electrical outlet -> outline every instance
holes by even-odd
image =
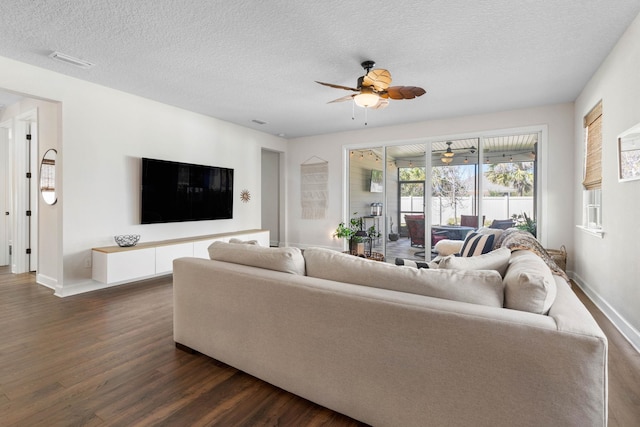
[[[92,261],[91,257],[86,257],[84,261],[84,267],[87,268],[91,268],[92,266]]]

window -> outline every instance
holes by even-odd
[[[585,157],[583,186],[585,190],[583,194],[583,217],[582,224],[585,229],[599,233],[601,233],[602,225],[602,217],[601,208],[602,192],[601,188],[602,174],[601,154],[602,150],[602,103],[601,101],[584,117],[585,139]]]

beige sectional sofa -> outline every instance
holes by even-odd
[[[174,342],[214,358],[300,396],[369,424],[384,426],[531,426],[535,425],[588,426],[607,425],[607,339],[564,279],[542,272],[529,251],[507,252],[504,277],[496,270],[444,269],[421,270],[365,260],[325,249],[309,248],[303,254],[296,248],[266,248],[217,242],[209,249],[213,260],[182,258],[174,261]],[[489,254],[493,266],[503,254]],[[474,267],[482,266],[482,259],[477,258]]]

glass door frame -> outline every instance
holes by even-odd
[[[536,151],[534,191],[534,206],[538,228],[538,240],[545,246],[547,242],[547,233],[545,225],[547,219],[548,188],[546,164],[548,137],[548,125],[535,125],[465,133],[416,138],[392,142],[371,140],[370,142],[343,145],[343,163],[342,220],[347,222],[350,217],[349,206],[350,197],[349,192],[349,173],[350,151],[355,150],[363,150],[374,147],[382,149],[383,173],[383,199],[387,201],[387,147],[400,146],[410,144],[426,144],[425,165],[431,165],[432,144],[439,141],[460,139],[479,138],[478,155],[480,159],[484,158],[483,141],[491,137],[534,133],[538,133],[538,140]],[[432,192],[425,189],[431,188],[431,174],[426,172],[425,183],[424,213],[426,218],[426,207],[432,205]],[[388,233],[386,221],[383,221],[380,232],[386,237]],[[483,215],[482,199],[478,197],[478,215]],[[477,185],[478,194],[482,194],[483,190],[482,180],[479,178]],[[386,238],[382,238],[382,249],[386,257]],[[425,240],[431,233],[430,227],[425,227]],[[383,211],[383,217],[387,217],[388,208],[386,202]],[[482,173],[478,164],[478,174]]]

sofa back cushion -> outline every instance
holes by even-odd
[[[482,255],[467,257],[458,257],[454,255],[450,255],[445,257],[440,260],[438,268],[443,269],[470,270],[497,270],[501,276],[504,277],[509,263],[511,252],[508,248],[500,248]]]
[[[496,271],[475,270],[419,269],[404,267],[376,261],[369,260],[331,250],[320,248],[307,248],[304,253],[306,263],[307,275],[324,279],[434,297],[489,306],[502,307],[504,296],[503,283],[500,274]]]
[[[504,279],[505,301],[505,308],[513,309],[546,315],[556,298],[557,290],[556,284],[550,269],[538,255],[528,250],[519,250],[512,253]]]
[[[294,274],[305,275],[305,261],[299,248],[292,247],[272,248],[249,244],[245,244],[227,243],[218,241],[212,243],[208,248],[210,259],[220,261],[257,267]]]

